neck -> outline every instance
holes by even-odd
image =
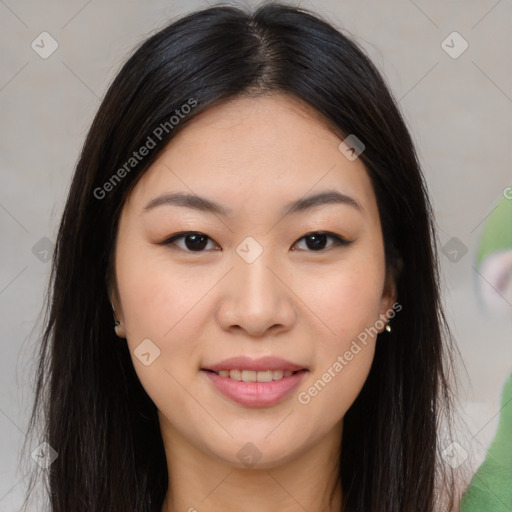
[[[305,512],[337,512],[341,511],[342,491],[339,476],[339,460],[342,424],[338,425],[318,443],[283,463],[270,464],[264,469],[235,467],[212,454],[207,454],[188,443],[168,424],[163,423],[162,434],[166,451],[169,479],[168,490],[161,512],[243,512]]]

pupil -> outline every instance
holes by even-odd
[[[326,234],[321,234],[319,235],[311,235],[306,238],[307,242],[306,242],[309,249],[319,249],[317,248],[323,249],[325,245]],[[309,240],[313,240],[313,244],[308,243]]]
[[[186,245],[189,250],[199,250],[203,249],[206,245],[206,236],[196,234],[186,235],[185,241]],[[192,240],[192,244],[188,243],[191,239]]]

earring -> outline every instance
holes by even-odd
[[[386,324],[385,330],[389,333],[391,333],[391,329],[392,330],[390,325],[388,324],[390,323]]]
[[[118,337],[122,339],[126,339],[122,329],[120,326],[121,324],[119,321],[115,320],[114,325],[114,329],[115,333]]]
[[[111,306],[114,314],[114,328],[116,335],[120,336],[119,335],[117,331],[117,329],[120,325],[120,322],[116,319],[115,314],[115,308],[113,304],[111,302]]]

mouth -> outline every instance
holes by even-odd
[[[289,398],[304,379],[309,369],[281,358],[269,356],[256,359],[244,356],[234,357],[201,369],[201,373],[207,377],[206,381],[218,392],[230,401],[246,407],[272,407]]]
[[[220,377],[240,382],[253,382],[266,383],[274,381],[278,381],[290,377],[295,374],[308,371],[307,369],[303,369],[294,371],[278,369],[279,370],[273,370],[269,369],[260,371],[244,369],[229,369],[216,371],[209,369],[201,369],[204,371],[216,374]]]
[[[271,407],[290,397],[293,392],[303,380],[309,369],[299,364],[274,356],[269,356],[254,358],[247,356],[238,356],[201,368],[201,373],[207,378],[207,382],[219,393],[233,402],[248,407]]]

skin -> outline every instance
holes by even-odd
[[[116,334],[126,339],[139,380],[158,408],[170,479],[162,512],[274,511],[289,512],[340,510],[342,493],[337,473],[344,414],[357,397],[367,377],[373,359],[376,337],[370,337],[359,353],[307,404],[299,403],[298,394],[307,390],[345,353],[359,334],[389,313],[396,299],[395,284],[386,272],[381,226],[373,187],[361,159],[350,161],[337,149],[342,140],[308,106],[288,96],[277,94],[255,98],[241,97],[206,110],[179,132],[135,187],[121,212],[115,258],[115,283],[111,297],[120,323]],[[239,354],[255,358],[272,354],[309,368],[299,388],[279,403],[268,407],[248,407],[232,402],[213,387],[200,369]],[[204,196],[234,210],[230,217],[173,205],[162,205],[144,212],[144,206],[161,194],[178,191]],[[280,213],[285,203],[325,190],[337,190],[357,200],[363,211],[346,204],[325,204],[284,217]],[[191,250],[184,237],[167,246],[158,244],[180,231],[198,231],[210,237],[202,252]],[[322,251],[303,237],[313,231],[330,231],[354,243],[337,247],[329,236]],[[248,235],[254,238],[264,251],[253,263],[247,263],[235,250]],[[160,355],[148,366],[143,365],[133,352],[145,338],[160,349]],[[250,441],[262,456],[254,466],[248,467],[236,454]],[[334,497],[331,508],[327,500],[332,492]]]

